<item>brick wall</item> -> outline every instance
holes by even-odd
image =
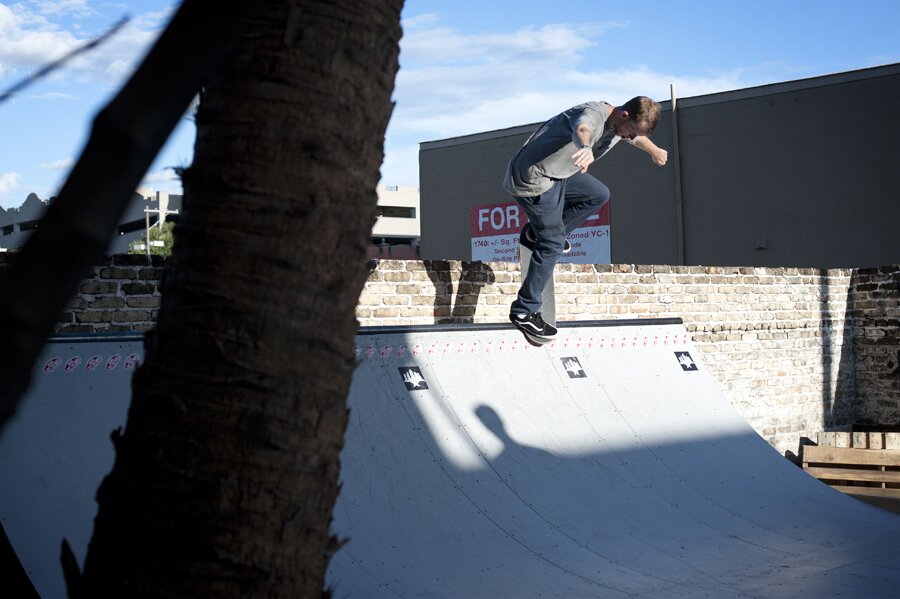
[[[900,265],[892,268],[862,269],[854,271],[851,278],[851,290],[848,296],[847,307],[853,323],[853,342],[858,403],[856,410],[856,422],[863,425],[885,423],[897,426],[900,432],[900,306]]]
[[[747,422],[780,451],[796,453],[800,439],[822,431],[849,430],[854,425],[900,426],[900,265],[879,268],[831,270],[780,268],[559,264],[555,277],[559,319],[565,320],[681,317],[701,355],[700,359]],[[356,312],[362,326],[425,324],[452,322],[505,322],[521,278],[517,264],[387,260],[370,263],[372,269]],[[153,327],[160,301],[159,286],[165,261],[157,257],[115,255],[96,266],[61,319],[57,332],[145,331]]]
[[[155,324],[160,303],[159,286],[166,263],[163,257],[125,254],[109,256],[101,263],[93,267],[93,273],[81,283],[78,294],[72,300],[58,321],[57,332],[62,333],[117,332],[144,331],[152,329]]]

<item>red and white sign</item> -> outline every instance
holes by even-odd
[[[514,202],[471,207],[471,226],[472,260],[488,262],[519,262],[519,233],[528,220],[526,213]],[[607,203],[586,219],[584,223],[566,237],[573,249],[561,258],[560,262],[591,264],[610,264],[610,239],[609,204]]]

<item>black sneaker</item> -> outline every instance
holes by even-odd
[[[544,322],[540,313],[536,312],[530,314],[524,313],[510,314],[510,321],[519,329],[527,334],[542,338],[549,338],[554,337],[557,333],[557,329],[553,326]]]
[[[520,238],[520,243],[532,251],[536,242],[536,238],[534,235],[533,229],[530,223],[527,223],[523,229]],[[572,249],[570,243],[566,240],[564,240],[563,254],[567,254]]]

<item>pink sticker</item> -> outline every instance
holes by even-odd
[[[90,358],[87,362],[85,366],[85,370],[89,371],[93,371],[100,364],[102,360],[102,355],[95,355]]]
[[[114,370],[118,365],[121,359],[121,355],[117,354],[113,354],[115,355],[110,356],[106,362],[105,369],[108,370]]]
[[[81,361],[81,356],[74,356],[69,359],[66,363],[64,367],[64,372],[72,372],[77,368]]]
[[[124,369],[131,369],[135,367],[140,356],[136,353],[133,353],[126,358],[124,365]]]
[[[43,372],[48,373],[52,372],[58,367],[61,362],[61,357],[53,357],[47,361],[43,367]]]

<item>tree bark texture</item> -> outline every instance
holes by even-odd
[[[329,534],[330,515],[338,492],[339,457],[347,418],[346,398],[354,366],[355,308],[366,277],[365,254],[375,216],[376,188],[397,65],[402,0],[269,1],[259,2],[238,51],[203,94],[197,117],[198,133],[193,164],[185,175],[184,209],[164,280],[158,326],[147,341],[146,361],[135,374],[133,398],[124,434],[113,436],[118,451],[115,466],[98,491],[99,513],[76,595],[99,596],[321,597],[325,570],[337,543]]]

